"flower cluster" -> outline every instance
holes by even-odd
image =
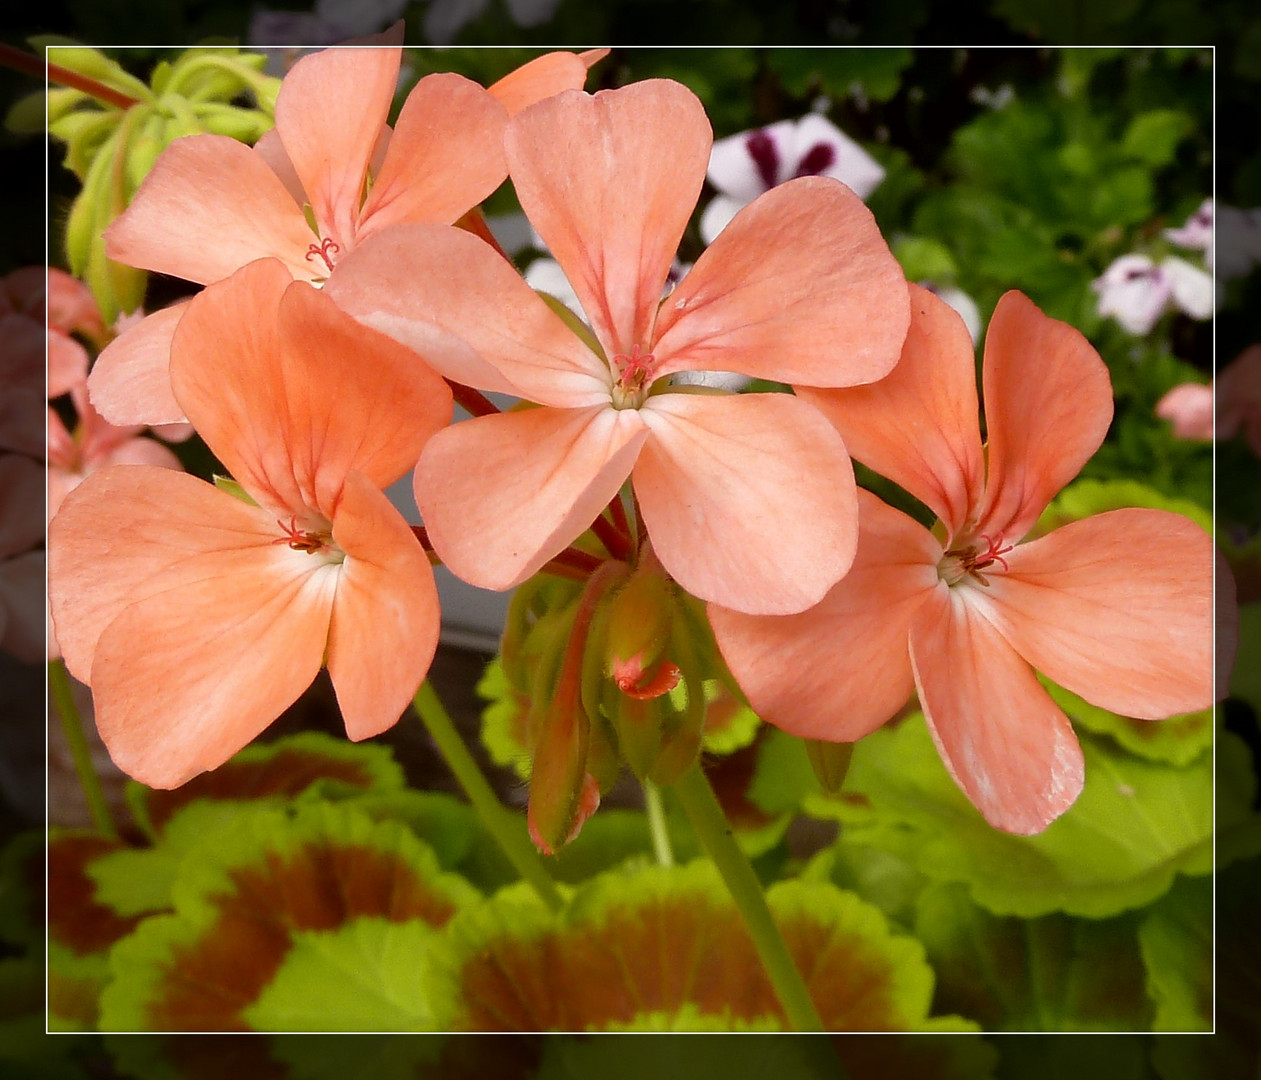
[[[88,379],[94,406],[115,424],[189,422],[232,476],[214,484],[148,464],[101,467],[67,494],[50,530],[52,613],[69,669],[93,687],[101,735],[121,768],[154,787],[173,786],[218,765],[265,728],[327,666],[351,739],[364,739],[392,725],[427,673],[440,624],[431,558],[479,588],[511,590],[545,573],[571,582],[558,600],[535,589],[503,657],[518,690],[530,695],[531,830],[538,847],[553,851],[575,833],[626,760],[638,775],[670,783],[698,753],[707,681],[722,680],[769,722],[807,739],[849,744],[892,719],[916,691],[945,764],[967,795],[996,828],[1034,833],[1066,810],[1082,786],[1083,760],[1067,718],[1038,682],[1034,669],[1101,707],[1152,720],[1211,702],[1211,540],[1187,519],[1157,510],[1118,510],[1038,536],[1039,514],[1101,444],[1113,409],[1108,371],[1084,337],[1013,292],[998,302],[985,341],[983,446],[969,330],[947,303],[906,280],[855,185],[871,190],[881,171],[814,118],[716,144],[701,102],[681,83],[654,79],[592,94],[580,89],[599,54],[550,54],[488,90],[451,73],[422,78],[388,127],[399,47],[318,52],[294,65],[275,100],[276,127],[252,146],[207,133],[169,147],[105,238],[111,258],[206,286],[189,301],[150,315],[107,347]],[[583,318],[536,292],[492,240],[475,209],[506,178],[571,289]],[[675,259],[706,179],[743,154],[746,177],[701,224],[710,245],[681,276]],[[921,501],[939,520],[931,531],[856,485],[850,454]],[[382,490],[410,471],[424,528],[410,528]],[[452,425],[453,399],[474,415]],[[503,412],[485,394],[517,400]]]

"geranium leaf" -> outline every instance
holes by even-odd
[[[404,787],[403,773],[387,746],[370,743],[353,743],[318,732],[307,732],[247,747],[218,769],[199,775],[176,789],[159,791],[134,782],[128,785],[128,799],[138,821],[153,834],[158,834],[181,808],[199,799],[232,802],[270,801],[281,804],[305,792],[321,798],[370,790],[398,791]]]
[[[102,997],[102,1025],[116,1030],[193,1031],[283,1030],[290,1018],[328,1007],[347,989],[339,967],[358,971],[356,1022],[374,1030],[397,1030],[399,994],[411,987],[408,1030],[436,1027],[426,986],[427,962],[440,938],[434,929],[478,895],[465,881],[441,871],[433,852],[398,822],[377,822],[345,805],[315,803],[298,807],[293,814],[260,808],[206,841],[198,858],[185,860],[172,887],[175,914],[152,916],[115,948],[111,960],[116,978]],[[305,985],[296,1001],[276,988],[295,987],[287,966],[338,980],[336,986]],[[315,1029],[341,1030],[340,1012],[335,1009]],[[354,929],[361,922],[381,924],[374,929]]]
[[[1213,982],[1212,883],[1210,879],[1182,879],[1149,910],[1138,932],[1143,959],[1146,965],[1148,989],[1156,1006],[1153,1028],[1165,1031],[1209,1031],[1213,1025]]]
[[[995,916],[973,903],[962,885],[937,885],[927,889],[918,897],[915,933],[924,943],[939,978],[937,1007],[974,1017],[987,1030],[1044,1031],[1145,1030],[1152,1020],[1137,937],[1138,918],[1132,913],[1104,920],[1074,918],[1057,913],[1034,919]]]
[[[1212,869],[1213,755],[1205,753],[1183,769],[1129,756],[1104,738],[1081,734],[1086,764],[1084,790],[1074,806],[1038,836],[1015,836],[990,828],[949,777],[918,713],[895,726],[878,730],[857,745],[843,800],[815,800],[807,804],[809,812],[840,817],[850,841],[891,851],[934,880],[965,882],[977,902],[996,913],[1030,917],[1058,911],[1098,918],[1151,902],[1168,888],[1176,873],[1203,874]],[[1255,784],[1245,745],[1228,731],[1219,730],[1217,752],[1217,829],[1256,832],[1256,816],[1249,809]]]
[[[740,919],[710,863],[700,860],[685,867],[628,869],[601,874],[578,889],[565,913],[554,916],[520,886],[504,890],[486,904],[460,912],[447,928],[457,956],[460,1005],[453,1022],[461,1030],[629,1030],[709,1027],[719,1031],[782,1026],[783,1014]],[[827,884],[788,882],[771,887],[767,901],[828,1028],[835,1030],[916,1030],[927,1023],[934,979],[917,941],[891,933],[879,910]]]

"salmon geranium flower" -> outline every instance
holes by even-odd
[[[254,262],[192,300],[172,342],[171,378],[175,399],[248,498],[240,498],[184,473],[139,464],[102,468],[68,494],[49,528],[50,600],[58,640],[71,673],[92,687],[99,731],[119,768],[152,787],[172,787],[222,763],[276,719],[327,665],[350,738],[360,740],[393,726],[423,678],[437,645],[438,601],[429,561],[414,534],[380,490],[412,468],[426,439],[451,419],[451,393],[410,351],[354,322],[318,291],[295,281],[285,265],[271,259]]]
[[[416,496],[434,548],[453,572],[476,586],[503,590],[521,583],[583,532],[630,477],[652,548],[673,579],[696,596],[760,614],[798,611],[818,601],[850,566],[858,521],[852,468],[841,438],[813,407],[786,393],[734,395],[673,383],[674,374],[709,369],[817,386],[853,385],[882,378],[896,361],[909,319],[905,280],[863,202],[838,180],[810,176],[779,186],[745,207],[662,303],[667,274],[705,178],[713,136],[700,101],[678,82],[651,80],[592,95],[572,90],[526,109],[511,120],[505,137],[510,173],[525,212],[567,275],[593,325],[574,331],[493,249],[458,229],[408,225],[376,235],[346,258],[327,290],[345,310],[415,349],[444,376],[468,386],[513,394],[538,405],[456,424],[430,441],[415,474]]]
[[[331,48],[302,58],[285,77],[275,104],[276,125],[252,148],[228,136],[202,134],[176,140],[165,150],[124,213],[106,231],[107,254],[113,260],[205,285],[225,278],[255,258],[277,257],[295,279],[319,284],[329,277],[338,261],[367,236],[399,222],[454,222],[494,191],[507,176],[502,143],[509,111],[490,91],[455,73],[436,73],[421,79],[408,96],[392,131],[386,122],[397,85],[402,51],[398,44],[364,48]],[[186,306],[178,304],[152,314],[104,350],[88,381],[94,406],[114,424],[158,424],[183,420],[167,376],[171,338]],[[573,79],[568,65],[552,77]]]
[[[1015,833],[1038,833],[1074,802],[1083,784],[1083,757],[1070,723],[1035,677],[1034,669],[1098,707],[1147,721],[1210,706],[1213,696],[1213,545],[1209,535],[1183,515],[1129,507],[1082,519],[1021,544],[1055,494],[1074,477],[1103,441],[1112,416],[1112,388],[1104,362],[1078,331],[1041,313],[1023,294],[1009,291],[998,303],[985,341],[983,379],[988,446],[980,438],[972,343],[959,316],[929,291],[912,286],[912,323],[899,364],[889,378],[872,386],[836,391],[801,390],[841,431],[854,456],[916,496],[940,517],[932,532],[867,492],[860,492],[861,532],[854,567],[815,609],[782,619],[755,618],[711,604],[710,617],[719,647],[756,712],[778,727],[811,740],[855,741],[885,723],[916,690],[932,737],[951,775],[992,826]]]

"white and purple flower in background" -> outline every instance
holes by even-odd
[[[1116,259],[1103,275],[1092,283],[1099,296],[1098,312],[1101,316],[1114,318],[1130,333],[1136,336],[1146,336],[1166,311],[1174,307],[1197,320],[1210,319],[1214,306],[1213,279],[1208,273],[1175,256],[1168,256],[1158,264],[1147,255],[1129,254]]]
[[[1214,207],[1212,198],[1207,198],[1189,219],[1180,228],[1163,230],[1165,237],[1175,244],[1188,250],[1201,251],[1211,255],[1214,220]]]
[[[708,245],[741,209],[770,188],[794,178],[809,175],[828,176],[842,181],[864,200],[884,179],[885,170],[860,146],[819,113],[811,113],[798,120],[787,120],[715,141],[712,148],[707,178],[718,193],[705,209],[700,220],[700,236]]]

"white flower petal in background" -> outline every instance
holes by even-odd
[[[1164,234],[1172,243],[1189,250],[1209,252],[1212,246],[1214,215],[1213,200],[1210,198],[1205,200],[1193,215],[1180,228],[1164,230]]]
[[[524,274],[525,281],[536,291],[548,294],[563,304],[586,323],[587,318],[573,289],[558,262],[548,258],[538,258],[531,262]]]
[[[1093,282],[1093,287],[1099,295],[1098,312],[1101,316],[1114,318],[1130,333],[1136,336],[1145,336],[1153,327],[1165,310],[1172,293],[1172,287],[1163,277],[1152,259],[1144,255],[1130,254],[1115,260],[1104,274]]]
[[[1173,300],[1177,307],[1192,318],[1203,320],[1211,318],[1214,308],[1214,289],[1212,276],[1180,258],[1170,256],[1162,260],[1159,269],[1170,285]]]
[[[962,318],[974,344],[979,341],[982,329],[979,308],[973,299],[963,290],[950,286],[940,286],[930,281],[920,281],[920,285],[932,292],[954,309]]]
[[[739,209],[767,190],[796,177],[811,175],[829,176],[846,184],[865,200],[884,178],[885,171],[862,147],[839,130],[826,117],[812,112],[796,121],[788,120],[716,141],[713,145],[707,177],[718,193],[702,215],[700,228],[703,241],[710,244]]]

